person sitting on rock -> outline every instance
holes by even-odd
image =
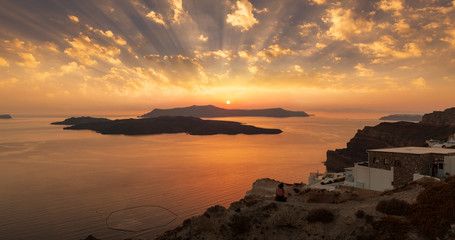
[[[284,184],[282,183],[280,183],[277,188],[276,191],[276,195],[275,200],[277,201],[286,202],[285,192],[283,186],[284,188]]]

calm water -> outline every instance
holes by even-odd
[[[228,207],[229,203],[241,199],[256,179],[266,177],[286,182],[307,182],[309,172],[326,170],[323,165],[327,149],[344,148],[347,142],[362,126],[378,124],[378,120],[321,118],[322,117],[276,119],[272,118],[224,118],[263,127],[280,128],[284,132],[279,135],[258,135],[254,136],[238,135],[192,136],[184,134],[173,134],[149,136],[125,136],[103,135],[88,131],[64,131],[61,126],[52,126],[50,122],[63,120],[63,118],[19,118],[0,121],[0,238],[13,240],[38,239],[56,240],[69,239],[82,239],[91,234],[100,239],[120,239],[131,238],[152,239],[158,234],[175,227],[188,217],[203,213],[206,208],[218,204]],[[113,212],[107,222],[111,228],[134,230],[149,229],[141,232],[127,232],[109,229],[105,219]],[[170,209],[175,215],[162,209]],[[176,219],[167,225],[176,215]]]

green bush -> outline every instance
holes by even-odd
[[[329,210],[324,208],[320,208],[318,209],[314,209],[309,212],[309,214],[306,219],[310,222],[317,222],[328,223],[333,221],[334,219],[334,214]]]
[[[421,192],[417,197],[416,203],[411,206],[411,213],[409,217],[411,221],[419,230],[421,234],[431,239],[441,238],[445,236],[451,224],[455,223],[455,179],[452,178],[443,183],[432,185]]]
[[[405,201],[393,198],[389,200],[382,200],[377,204],[376,209],[378,211],[389,215],[404,216],[408,215],[409,211],[411,205]]]

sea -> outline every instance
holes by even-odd
[[[167,134],[140,136],[104,135],[88,130],[63,130],[63,126],[49,123],[63,120],[69,116],[54,117],[22,116],[0,120],[0,239],[17,240],[41,239],[52,240],[80,240],[92,235],[100,239],[152,239],[168,230],[173,229],[192,216],[200,215],[208,208],[215,205],[229,207],[230,203],[242,199],[256,179],[269,178],[288,183],[307,183],[309,172],[325,172],[326,151],[345,147],[347,142],[353,137],[358,129],[378,124],[379,120],[371,118],[354,118],[339,116],[321,116],[284,118],[245,117],[217,119],[235,121],[260,127],[282,129],[283,133],[276,135],[229,135],[195,136],[184,134]],[[131,117],[107,116],[112,119]]]

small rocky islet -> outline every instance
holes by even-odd
[[[0,114],[0,119],[10,119],[13,117],[9,114]]]

